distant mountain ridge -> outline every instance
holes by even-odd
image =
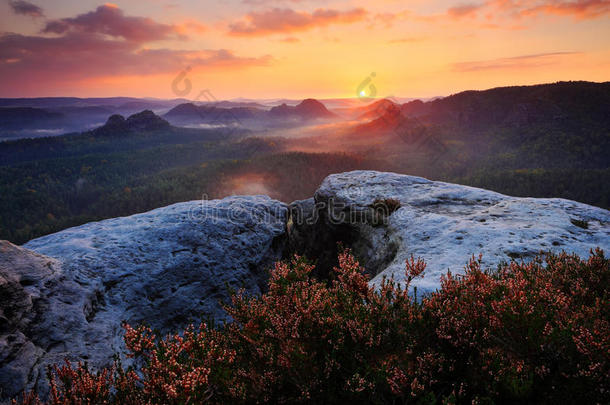
[[[57,112],[53,112],[38,108],[30,107],[0,107],[0,130],[17,130],[27,128],[36,128],[41,125],[47,127],[59,127],[66,118],[64,114]]]
[[[417,100],[402,104],[401,111],[404,115],[422,117],[435,122],[456,122],[461,125],[477,129],[491,125],[525,125],[546,120],[560,121],[564,124],[585,113],[593,123],[606,128],[610,125],[610,82],[597,83],[580,81],[561,82],[528,86],[519,86],[501,87],[478,91],[470,90],[427,102]]]
[[[268,124],[270,120],[290,120],[305,121],[336,118],[337,116],[331,112],[320,102],[314,99],[306,99],[294,107],[284,104],[274,107],[269,110],[262,108],[248,105],[234,106],[238,103],[207,103],[203,105],[197,105],[193,103],[184,103],[173,108],[163,116],[167,120],[174,125],[203,124],[239,124],[245,120],[247,125],[253,121],[261,121]]]
[[[162,100],[142,99],[126,97],[100,98],[91,98],[85,99],[69,97],[56,97],[51,98],[17,99],[0,99],[0,140],[9,139],[29,138],[62,134],[74,132],[83,132],[101,125],[113,114],[128,116],[144,110],[150,110],[156,113],[162,113],[186,100],[182,99],[170,100]]]
[[[608,127],[610,113],[608,92],[609,82],[599,83],[579,81],[523,86],[501,87],[478,91],[468,90],[445,97],[425,101],[401,98],[379,99],[370,103],[356,97],[340,99],[306,99],[301,101],[285,99],[272,99],[266,100],[242,99],[207,101],[198,103],[182,98],[164,100],[160,99],[128,97],[89,98],[67,97],[15,98],[0,98],[0,140],[55,135],[71,132],[82,132],[100,125],[112,114],[127,116],[146,109],[161,115],[173,125],[238,124],[252,125],[256,127],[281,126],[281,119],[295,123],[318,119],[329,119],[338,118],[362,120],[374,120],[383,116],[386,109],[399,106],[401,114],[439,124],[457,124],[466,130],[479,131],[492,126],[506,125],[520,127],[543,121],[548,121],[550,116],[559,125],[571,126],[579,115],[586,115],[592,118],[592,124],[600,128]]]
[[[165,100],[160,99],[129,97],[99,97],[91,98],[69,97],[42,97],[38,98],[0,98],[0,107],[33,107],[46,108],[69,107],[86,107],[95,106],[118,107],[130,103],[144,103],[149,106],[153,105],[168,108],[189,101],[181,98]]]

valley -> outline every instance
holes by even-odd
[[[432,101],[408,101],[402,104],[390,100],[338,102],[327,102],[332,109],[315,100],[267,105],[255,103],[220,102],[216,105],[181,103],[160,116],[149,110],[127,116],[112,115],[103,126],[77,134],[0,142],[0,238],[19,243],[86,222],[141,212],[177,202],[239,194],[265,194],[287,203],[311,196],[325,176],[334,173],[359,169],[383,170],[480,187],[516,196],[561,197],[605,208],[610,207],[610,113],[610,83],[564,82],[554,84],[491,89],[479,92],[465,92]]]

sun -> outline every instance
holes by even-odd
[[[361,90],[360,92],[360,96],[365,96],[365,94],[366,94],[364,90]]]

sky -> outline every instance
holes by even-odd
[[[132,0],[109,3],[87,0],[0,0],[0,97],[31,97],[54,96],[100,97],[121,96],[200,99],[267,98],[330,98],[363,95],[379,97],[429,97],[449,95],[464,90],[571,80],[610,81],[610,0],[401,0],[184,0]]]

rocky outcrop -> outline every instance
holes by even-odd
[[[297,118],[302,120],[325,119],[335,118],[335,114],[331,112],[320,102],[314,99],[306,99],[295,106],[289,106],[285,103],[278,106],[274,107],[269,110],[268,116],[272,118]]]
[[[294,202],[289,206],[264,196],[230,197],[220,200],[180,203],[141,214],[86,224],[33,240],[20,248],[4,241],[0,243],[0,386],[3,398],[13,396],[22,389],[35,387],[45,393],[44,369],[47,365],[62,362],[64,358],[87,361],[93,369],[110,364],[113,354],[123,350],[121,322],[125,320],[133,324],[145,323],[162,332],[179,330],[187,324],[210,318],[221,321],[226,318],[220,302],[229,296],[228,288],[244,287],[249,293],[259,294],[266,284],[267,270],[272,262],[294,252],[304,254],[318,262],[319,276],[334,265],[338,241],[351,248],[371,275],[373,285],[390,274],[402,281],[405,260],[412,255],[424,258],[428,265],[425,277],[415,282],[420,292],[438,288],[440,276],[449,270],[460,273],[470,256],[482,253],[484,266],[493,268],[503,261],[529,259],[542,251],[567,251],[586,256],[593,247],[610,250],[610,211],[563,199],[516,198],[485,190],[410,176],[370,171],[357,171],[328,176],[312,198]]]
[[[44,392],[46,388],[44,373],[46,365],[62,362],[64,358],[87,361],[94,368],[110,364],[114,353],[123,351],[121,322],[125,320],[133,324],[144,323],[164,333],[210,318],[221,321],[226,317],[221,305],[228,297],[230,288],[237,289],[243,287],[250,293],[258,294],[265,285],[269,265],[280,258],[284,247],[287,209],[284,204],[261,195],[200,202],[196,201],[176,204],[141,214],[91,223],[30,241],[22,248],[4,241],[0,247],[0,323],[0,384],[3,396],[12,396],[24,388],[36,387]]]
[[[308,218],[316,218],[315,225],[293,220],[289,224],[288,230],[292,249],[315,257],[330,258],[334,256],[336,242],[341,241],[352,248],[373,277],[372,283],[378,284],[384,276],[394,275],[397,280],[403,280],[405,260],[411,255],[424,258],[428,265],[425,277],[414,282],[420,291],[429,291],[438,287],[440,278],[449,269],[456,274],[462,271],[469,257],[482,253],[484,267],[495,268],[499,263],[514,260],[528,260],[541,252],[558,251],[574,252],[587,257],[591,248],[600,247],[606,251],[610,250],[610,211],[563,199],[518,198],[476,188],[434,181],[412,176],[370,171],[355,171],[330,176],[325,179],[311,201],[294,203],[290,209],[306,212]]]
[[[15,395],[29,382],[36,382],[40,376],[37,366],[46,349],[58,343],[52,329],[45,332],[43,328],[48,320],[46,314],[48,308],[66,314],[70,312],[71,301],[81,301],[77,294],[73,294],[79,289],[71,282],[67,282],[61,270],[61,266],[57,260],[33,252],[0,240],[0,385],[3,397]],[[68,328],[70,323],[69,314],[60,319],[56,318],[63,328]],[[45,294],[49,288],[54,290],[54,294]]]
[[[129,133],[147,131],[166,130],[170,128],[170,124],[165,120],[149,110],[146,110],[132,115],[125,119],[121,114],[115,114],[109,117],[104,125],[93,130],[92,133],[98,136],[121,136]]]

